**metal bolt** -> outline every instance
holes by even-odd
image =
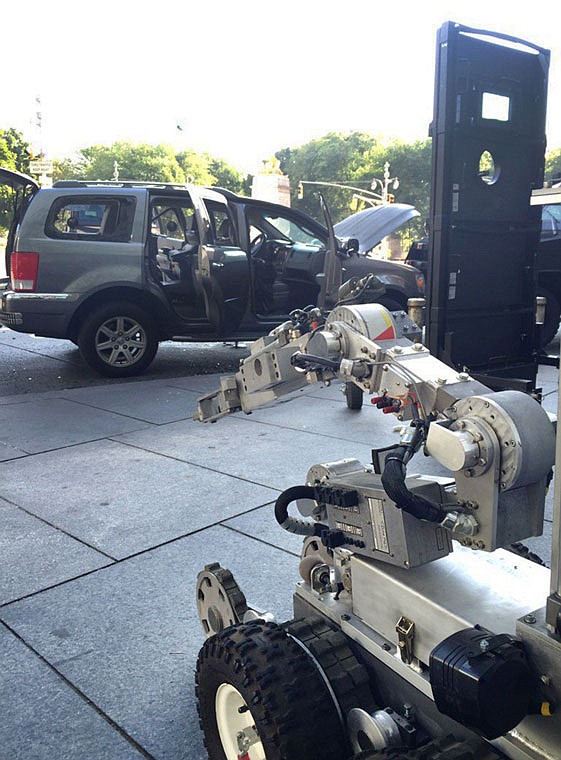
[[[546,686],[550,686],[551,684],[551,678],[545,674],[540,677],[541,682]]]
[[[482,639],[479,643],[480,649],[483,652],[489,651],[488,650],[490,646],[490,643],[488,639]]]
[[[412,705],[408,703],[404,703],[403,706],[403,712],[404,716],[406,719],[410,719],[413,715],[414,709]]]
[[[405,382],[404,384],[405,388],[410,389],[411,387],[411,383],[409,382]]]
[[[446,384],[446,379],[444,378],[437,378],[436,381],[437,384],[442,385]]]
[[[463,421],[459,421],[457,424],[457,428],[460,430],[461,430],[465,429],[466,425],[467,424]]]
[[[391,647],[389,644],[385,643],[383,644],[382,645],[382,649],[387,652],[387,651],[391,651]]]
[[[397,345],[393,348],[394,353],[398,354],[402,353],[402,347]]]
[[[474,472],[470,469],[469,469],[464,472],[464,476],[468,478],[474,477],[473,476]]]
[[[350,621],[351,618],[350,615],[346,614],[342,614],[341,616],[341,620],[344,621]]]
[[[389,371],[389,365],[385,364],[384,366],[383,364],[383,371],[385,372]]]
[[[487,460],[483,458],[481,458],[479,459],[479,463],[481,466],[485,466],[487,464]]]
[[[500,484],[500,490],[505,490],[506,488],[506,483],[502,482]]]
[[[525,623],[530,624],[535,624],[536,622],[536,618],[534,614],[530,613],[526,615],[525,615],[523,619]]]
[[[476,548],[481,550],[485,548],[485,543],[481,540],[479,540],[475,542],[475,546]]]
[[[469,380],[469,376],[468,373],[462,372],[463,373],[459,373],[458,378],[459,381],[464,382],[468,381]]]
[[[414,343],[413,346],[413,350],[418,351],[423,351],[423,345],[419,343]]]

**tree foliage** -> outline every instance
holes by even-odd
[[[201,154],[189,149],[176,153],[172,146],[162,144],[156,145],[117,142],[110,145],[95,145],[83,148],[74,159],[67,158],[55,161],[53,179],[113,180],[117,173],[120,181],[133,180],[176,183],[191,183],[208,186],[219,185],[238,193],[242,187],[244,179],[243,175],[221,158],[213,157],[206,153]]]
[[[10,128],[6,130],[0,129],[0,167],[25,173],[29,173],[29,162],[30,158],[29,145],[23,138],[22,134],[13,128]],[[0,187],[0,230],[5,229],[9,225],[11,216],[11,191],[6,188]]]
[[[296,148],[286,148],[275,154],[281,163],[282,171],[290,176],[294,206],[313,216],[318,216],[317,190],[323,191],[335,221],[344,218],[361,206],[354,191],[305,184],[307,182],[332,182],[355,186],[360,190],[373,191],[380,194],[384,176],[384,164],[389,161],[391,177],[399,177],[399,189],[389,188],[396,201],[415,205],[423,216],[428,216],[431,163],[431,145],[429,140],[410,143],[404,143],[399,141],[383,142],[366,133],[354,132],[349,134],[330,133]],[[304,198],[298,200],[296,192],[299,182],[304,182]]]
[[[545,179],[548,181],[561,181],[561,148],[558,148],[553,150],[546,156],[545,175]]]

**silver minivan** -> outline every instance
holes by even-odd
[[[61,181],[43,190],[28,176],[0,168],[0,183],[13,191],[14,211],[6,248],[6,270],[11,275],[0,283],[0,323],[16,331],[74,341],[91,367],[104,375],[118,377],[141,373],[151,362],[161,340],[202,341],[253,340],[269,332],[294,310],[317,303],[329,235],[327,228],[294,209],[236,195],[221,189],[142,182]],[[423,294],[424,278],[418,270],[402,264],[371,258],[347,246],[339,245],[344,280],[374,272],[378,287],[371,297],[393,310],[406,308],[407,299]],[[394,227],[419,214],[412,206],[394,204]],[[384,217],[383,234],[388,234],[388,207],[384,208]],[[370,241],[376,219],[368,224]]]

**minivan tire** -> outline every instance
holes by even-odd
[[[156,354],[158,347],[158,328],[152,316],[142,308],[132,303],[124,303],[112,302],[92,311],[85,319],[78,333],[78,345],[83,358],[94,370],[108,377],[127,377],[140,374],[149,366]]]

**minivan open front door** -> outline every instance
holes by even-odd
[[[8,232],[5,254],[5,261],[6,273],[9,277],[10,267],[10,255],[12,250],[17,229],[20,222],[31,198],[39,189],[38,183],[32,178],[26,175],[16,171],[0,168],[0,187],[7,188],[12,191],[7,198],[11,215]]]
[[[248,307],[249,289],[249,264],[246,252],[240,248],[237,227],[231,210],[220,195],[206,189],[204,198],[193,198],[196,213],[200,218],[204,232],[202,236],[198,256],[197,277],[204,296],[206,316],[213,329],[214,337],[223,339],[232,338],[240,325]]]

